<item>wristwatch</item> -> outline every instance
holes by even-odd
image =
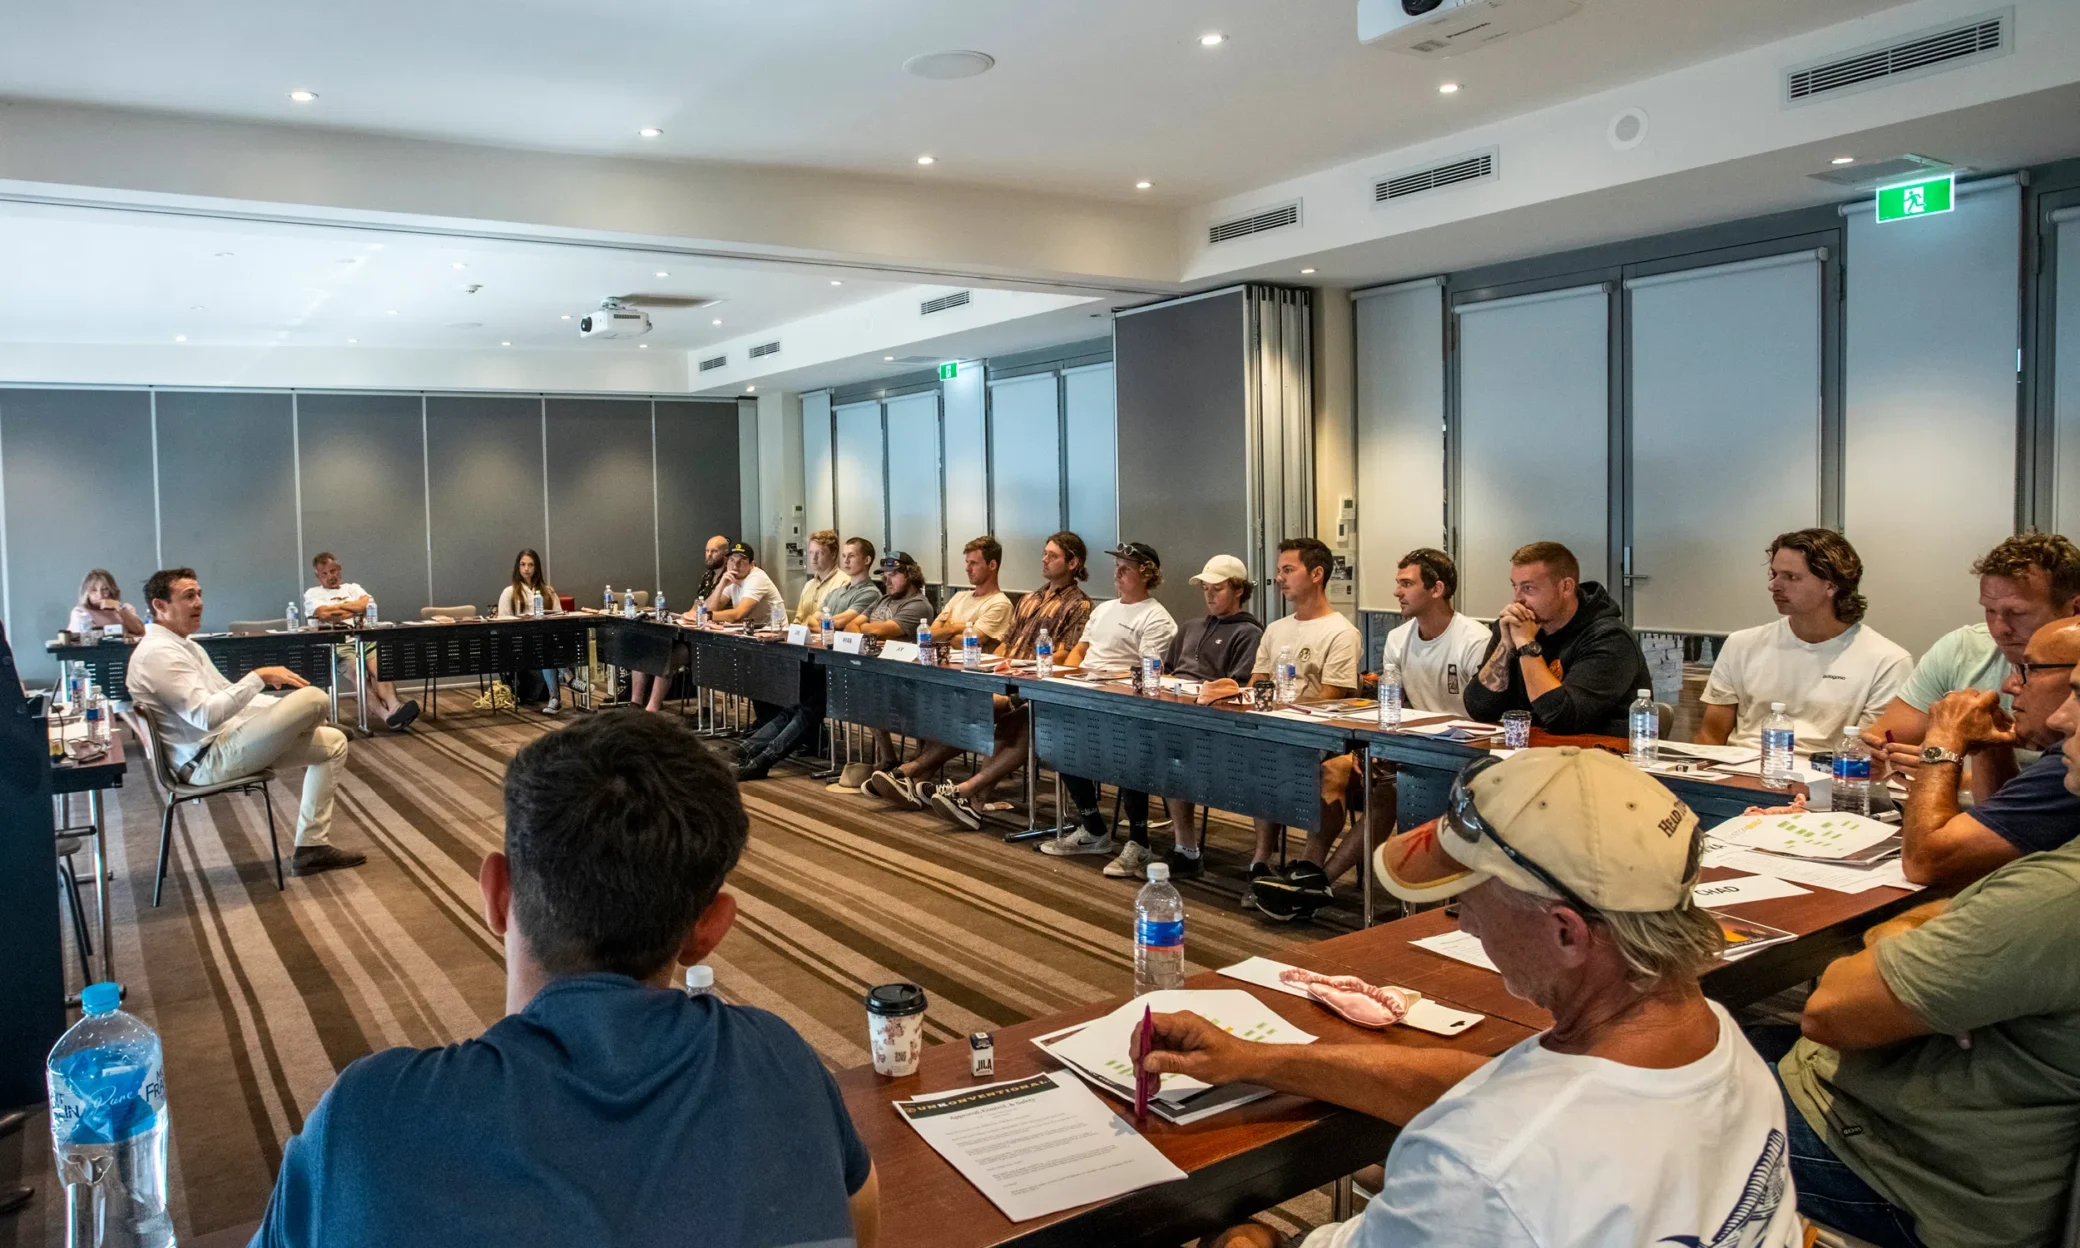
[[[1924,745],[1920,753],[1921,765],[1930,766],[1942,763],[1951,763],[1960,764],[1965,760],[1962,754],[1934,745]]]
[[[1514,648],[1513,653],[1515,658],[1542,657],[1543,653],[1542,647],[1539,641],[1535,640]]]

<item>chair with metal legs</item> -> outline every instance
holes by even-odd
[[[189,784],[180,779],[173,768],[154,721],[149,714],[139,713],[132,717],[133,726],[144,729],[136,736],[146,753],[148,764],[158,786],[162,802],[161,831],[152,905],[159,906],[170,858],[173,822],[180,805],[225,793],[257,793],[262,797],[267,816],[269,837],[278,889],[286,888],[269,785],[277,778],[270,768],[206,785]]]
[[[93,951],[80,892],[79,880],[71,860],[88,839],[81,835],[68,835],[57,838],[57,881],[74,934],[76,951],[79,959],[83,984],[93,980],[88,961]]]

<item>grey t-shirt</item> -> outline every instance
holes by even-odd
[[[902,627],[904,640],[914,636],[919,626],[930,623],[934,613],[929,600],[920,590],[899,598],[884,594],[867,613],[867,623],[898,622]]]
[[[850,611],[865,613],[871,611],[881,597],[881,590],[870,580],[856,585],[848,583],[831,589],[823,600],[824,611],[833,618]]]

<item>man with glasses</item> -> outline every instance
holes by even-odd
[[[1770,1072],[1721,1006],[1704,998],[1697,978],[1724,947],[1719,921],[1692,899],[1702,848],[1696,817],[1660,783],[1605,751],[1564,748],[1525,750],[1506,760],[1478,759],[1455,782],[1443,819],[1391,839],[1377,853],[1378,874],[1394,894],[1411,902],[1458,898],[1460,928],[1478,937],[1510,992],[1551,1012],[1555,1026],[1492,1059],[1457,1050],[1376,1044],[1269,1045],[1240,1040],[1189,1012],[1159,1016],[1141,1068],[1219,1083],[1253,1082],[1405,1124],[1386,1157],[1382,1189],[1357,1219],[1315,1229],[1302,1248],[1370,1248],[1422,1244],[1680,1244],[1788,1248],[1803,1242],[1792,1201],[1783,1100]],[[1206,1241],[1223,1248],[1274,1248],[1282,1241],[1266,1227],[1250,1223]]]
[[[2022,661],[2013,665],[1998,691],[1969,689],[1946,694],[1932,704],[1902,820],[1902,866],[1909,881],[1952,890],[1979,879],[2020,856],[2061,847],[2080,832],[2080,798],[2066,791],[2064,760],[2056,748],[2063,734],[2050,722],[2067,697],[2068,678],[2080,661],[2080,618],[2065,618],[2043,625],[2028,641]],[[1986,793],[1968,812],[1961,808],[1962,771],[1970,758],[1975,790]],[[2046,752],[2025,768],[2018,768],[2017,748]],[[2012,699],[2012,717],[1998,705],[2002,694]]]

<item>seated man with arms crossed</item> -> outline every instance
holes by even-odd
[[[805,700],[786,714],[771,717],[744,741],[736,778],[741,782],[766,778],[772,766],[795,752],[808,739],[825,715],[824,672],[822,666],[810,666],[805,675]],[[869,611],[882,596],[870,575],[877,554],[872,543],[855,537],[834,552],[836,573],[806,620],[796,619],[814,633],[819,629],[822,615],[826,611],[835,619]],[[826,530],[812,536],[812,555],[822,536],[832,531]]]
[[[813,632],[819,625],[822,602],[829,593],[847,583],[847,578],[840,568],[840,547],[838,534],[834,529],[817,530],[810,535],[806,552],[809,575],[801,590],[790,622],[808,626]]]
[[[836,631],[859,633],[885,640],[915,639],[919,626],[928,624],[932,616],[931,604],[924,591],[925,579],[921,568],[907,551],[891,551],[880,561],[886,591],[865,611],[849,610],[832,619]]]
[[[985,653],[993,653],[1015,624],[1015,608],[998,583],[1003,547],[994,537],[987,535],[970,540],[963,549],[964,569],[972,588],[956,593],[931,624],[934,645],[949,648],[956,654],[963,643],[967,627],[972,623]]]
[[[671,648],[667,674],[656,675],[634,670],[629,672],[629,702],[654,712],[660,710],[672,682],[672,677],[690,661],[690,650],[684,642],[675,642]],[[696,604],[709,599],[721,577],[731,543],[723,535],[713,535],[707,541],[704,548],[704,573],[693,599]],[[684,623],[692,623],[693,612],[680,617]]]
[[[1490,638],[1490,628],[1455,610],[1452,601],[1457,585],[1456,565],[1443,551],[1423,547],[1406,553],[1398,565],[1393,592],[1405,620],[1386,637],[1381,664],[1394,663],[1400,668],[1405,706],[1411,710],[1465,716],[1465,692],[1478,670]]]
[[[328,551],[313,556],[313,568],[318,584],[304,590],[303,607],[306,619],[313,624],[345,624],[365,616],[373,598],[357,583],[344,582],[342,564]],[[346,662],[346,674],[355,677],[355,685],[390,730],[402,732],[418,717],[421,708],[415,700],[400,700],[392,683],[376,679],[377,653],[373,648],[367,649],[364,673],[353,673],[354,646],[342,644],[337,651]]]
[[[146,584],[145,594],[153,619],[129,660],[127,683],[139,711],[150,717],[176,776],[188,784],[208,785],[274,767],[306,767],[290,871],[299,876],[362,865],[366,856],[330,845],[335,786],[346,765],[349,741],[342,731],[325,723],[331,704],[326,694],[286,667],[261,667],[234,682],[225,679],[204,649],[190,638],[201,626],[204,598],[193,568],[156,571]],[[282,697],[262,694],[263,685],[291,690]]]
[[[1491,723],[1510,710],[1529,710],[1534,725],[1549,733],[1626,735],[1626,713],[1638,690],[1651,687],[1651,676],[1635,637],[1623,623],[1621,609],[1600,583],[1581,582],[1579,562],[1567,547],[1557,542],[1533,542],[1513,552],[1511,574],[1514,599],[1499,614],[1483,664],[1465,699],[1470,717]]]
[[[1363,638],[1355,626],[1328,603],[1325,580],[1333,559],[1326,545],[1313,537],[1287,539],[1281,542],[1273,581],[1294,610],[1292,615],[1273,620],[1264,630],[1253,666],[1253,676],[1269,676],[1281,660],[1296,666],[1298,703],[1350,698],[1357,690]],[[1350,756],[1337,756],[1323,764],[1321,827],[1308,835],[1302,854],[1281,874],[1270,862],[1284,826],[1263,819],[1255,820],[1255,845],[1249,870],[1250,902],[1268,917],[1284,921],[1306,917],[1334,899],[1325,867],[1336,832],[1343,827],[1356,767]],[[1200,701],[1213,702],[1240,692],[1234,681],[1216,680],[1201,688]]]
[[[1068,654],[1061,667],[1113,671],[1141,666],[1145,657],[1166,655],[1177,632],[1175,620],[1149,593],[1161,584],[1160,556],[1150,545],[1125,541],[1109,552],[1115,559],[1113,583],[1118,597],[1098,604],[1092,611],[1082,639]],[[1101,809],[1097,784],[1083,777],[1062,775],[1063,787],[1077,809],[1080,826],[1071,834],[1041,843],[1041,852],[1055,856],[1113,853],[1112,831]],[[1123,788],[1120,799],[1130,825],[1130,840],[1104,872],[1118,879],[1139,876],[1148,861],[1148,794]]]
[[[2013,666],[2000,692],[1969,690],[1948,693],[1933,704],[1902,818],[1902,867],[1910,882],[1947,889],[1961,888],[2020,856],[2059,848],[2080,834],[2080,798],[2067,791],[2059,732],[2051,720],[2066,700],[2068,679],[2080,662],[2080,619],[2068,618],[2046,623],[2028,643],[2022,662]],[[1966,812],[1959,802],[1965,757],[1970,757],[1975,781],[1993,789]],[[2047,752],[2018,772],[2017,748]],[[2013,718],[1999,708],[2001,694],[2012,698]]]
[[[1907,682],[1914,667],[1909,653],[1862,622],[1868,603],[1858,589],[1863,569],[1860,558],[1847,540],[1829,529],[1811,528],[1778,535],[1768,548],[1770,592],[1780,619],[1774,623],[1736,631],[1727,638],[1716,659],[1702,697],[1704,712],[1698,742],[1757,748],[1773,703],[1782,703],[1796,730],[1796,750],[1801,754],[1837,749],[1844,729],[1857,729],[1876,720]]]
[[[385,1050],[349,1065],[289,1143],[255,1246],[439,1243],[452,1245],[725,1244],[747,1247],[873,1245],[879,1229],[878,1179],[835,1085],[803,1038],[772,1013],[674,989],[674,968],[709,956],[732,924],[737,904],[721,889],[747,843],[748,821],[729,773],[684,724],[664,716],[597,716],[537,738],[515,755],[506,773],[504,851],[486,855],[479,873],[485,922],[504,939],[507,1015],[481,1036],[442,1048]]]
[[[1765,1057],[1776,1057],[1789,1105],[1791,1163],[1801,1212],[1882,1248],[1998,1248],[2059,1243],[2080,1144],[2080,961],[2072,953],[2080,934],[2080,841],[2011,861],[1949,899],[1926,903],[1865,933],[1863,951],[1830,964],[1805,1006],[1800,1028],[1757,1029],[1752,1033]],[[2067,789],[2080,795],[2080,696],[2072,696],[2050,717],[2049,730],[2063,735]]]
[[[1269,1045],[1242,1041],[1189,1013],[1158,1016],[1146,1070],[1186,1074],[1212,1083],[1247,1082],[1322,1100],[1405,1125],[1387,1153],[1381,1190],[1357,1219],[1314,1229],[1301,1248],[1406,1248],[1419,1245],[1712,1245],[1721,1248],[1795,1248],[1804,1241],[1793,1207],[1783,1102],[1764,1064],[1720,1005],[1705,998],[1697,979],[1723,948],[1719,922],[1692,899],[1702,848],[1696,817],[1661,784],[1607,752],[1563,747],[1475,761],[1454,784],[1443,819],[1389,840],[1376,855],[1380,878],[1395,895],[1416,902],[1458,897],[1460,928],[1479,939],[1510,993],[1549,1010],[1554,1026],[1491,1059],[1457,1050],[1384,1044]],[[1224,1248],[1277,1248],[1278,1236],[1249,1223],[1206,1241]]]

